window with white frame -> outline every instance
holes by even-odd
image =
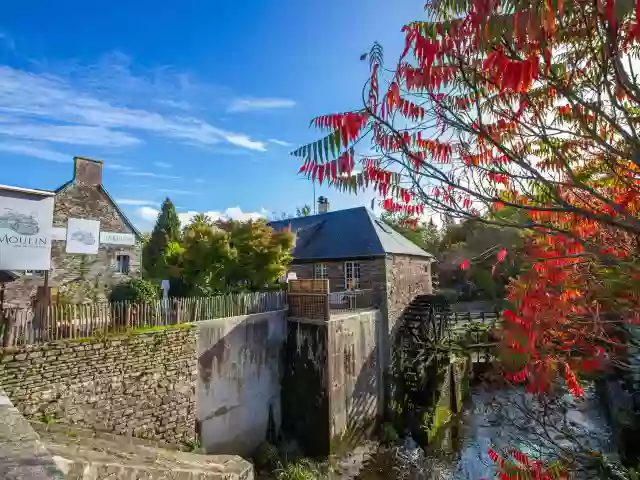
[[[118,254],[117,256],[116,254],[117,269],[118,273],[123,274],[128,274],[130,270],[130,256],[128,255],[122,254]]]
[[[360,271],[360,263],[353,261],[346,261],[345,264],[345,290],[351,290],[360,288],[360,278],[361,280]]]
[[[315,264],[314,265],[314,278],[317,279],[327,279],[328,277],[328,273],[327,264],[325,263],[317,263]]]
[[[23,276],[28,277],[36,277],[34,278],[40,277],[44,277],[45,275],[45,270],[24,270],[23,272]]]

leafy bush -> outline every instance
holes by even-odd
[[[276,471],[276,480],[316,480],[320,478],[318,469],[313,466],[310,461],[303,460],[293,463],[291,463]]]
[[[110,294],[110,300],[114,302],[120,302],[124,301],[133,302],[144,302],[156,300],[158,298],[159,286],[147,280],[137,279],[132,279],[114,286]]]
[[[279,453],[276,447],[268,442],[264,441],[257,448],[253,458],[256,468],[260,471],[265,471],[270,472],[277,469],[279,465]]]

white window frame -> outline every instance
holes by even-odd
[[[325,263],[315,263],[314,266],[314,279],[328,279],[328,265]]]
[[[129,254],[123,253],[121,254],[117,254],[116,257],[116,264],[117,272],[122,275],[127,275],[130,273],[131,265],[131,257]],[[123,263],[121,260],[122,257],[127,257],[128,259],[126,266],[127,267],[126,272],[122,269]]]
[[[25,277],[36,278],[43,278],[45,275],[45,270],[24,270],[23,272],[23,276]]]
[[[345,290],[352,290],[359,289],[361,284],[361,267],[360,262],[354,261],[345,261],[344,268]]]

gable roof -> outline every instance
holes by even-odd
[[[132,231],[138,240],[142,240],[142,236],[139,230],[137,229],[120,208],[101,183],[98,187],[101,193],[104,194],[108,201],[109,201],[123,221]],[[56,195],[61,193],[74,184],[75,184],[74,180],[70,180],[65,183],[55,190]]]
[[[290,224],[292,231],[298,236],[292,253],[294,258],[300,260],[343,259],[382,256],[391,253],[433,258],[433,256],[419,247],[377,218],[365,207],[350,208],[311,216],[294,218],[269,222],[270,226],[277,230],[286,229]]]

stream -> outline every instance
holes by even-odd
[[[533,458],[553,459],[554,452],[563,452],[564,456],[588,458],[591,452],[603,452],[607,458],[616,457],[611,432],[602,406],[596,396],[594,388],[585,388],[585,396],[581,399],[575,399],[568,395],[556,400],[546,411],[555,413],[542,415],[546,406],[534,403],[533,399],[522,391],[486,391],[475,389],[461,412],[440,433],[434,444],[425,451],[418,447],[409,437],[402,448],[381,449],[366,462],[356,478],[364,480],[392,479],[397,478],[433,480],[475,480],[495,478],[495,468],[487,453],[489,446],[497,450],[506,447],[516,448]],[[593,472],[574,472],[573,478],[595,478]]]

